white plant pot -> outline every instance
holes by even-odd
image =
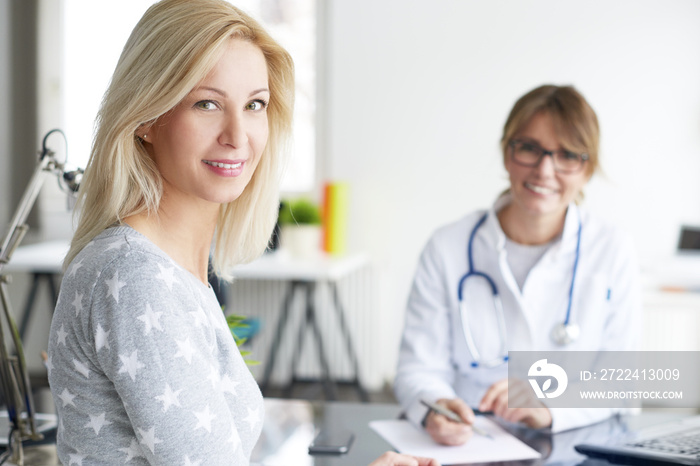
[[[289,252],[290,256],[297,259],[311,259],[317,256],[320,252],[321,240],[321,227],[317,225],[285,225],[281,227],[281,235],[280,240],[282,248]]]

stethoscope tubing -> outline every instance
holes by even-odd
[[[473,251],[473,244],[477,231],[485,222],[488,216],[488,211],[477,221],[470,234],[467,251],[468,270],[461,278],[458,285],[458,296],[460,317],[467,347],[473,359],[471,367],[494,367],[508,361],[507,340],[507,331],[505,323],[505,317],[501,299],[495,281],[486,273],[474,270]],[[494,306],[501,343],[500,356],[489,360],[481,360],[481,355],[477,348],[469,325],[463,293],[464,282],[471,277],[481,277],[489,284],[494,300]],[[561,326],[565,334],[569,328],[577,335],[578,327],[571,323],[571,314],[576,276],[580,254],[582,224],[579,213],[576,251],[565,319],[562,324],[558,324],[555,328]],[[574,341],[576,337],[571,337],[556,342],[561,345],[568,344]]]
[[[568,303],[566,315],[564,323],[565,326],[570,324],[571,311],[573,299],[574,287],[580,254],[581,237],[582,227],[582,223],[579,215],[579,222],[577,234],[577,242],[576,251],[572,275],[572,280],[570,286]]]

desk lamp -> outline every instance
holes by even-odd
[[[40,440],[44,437],[36,429],[35,415],[31,389],[21,340],[12,314],[9,300],[7,296],[6,287],[10,282],[10,277],[2,274],[3,267],[9,263],[13,253],[19,245],[30,227],[25,222],[37,198],[47,174],[52,174],[58,177],[59,185],[65,191],[71,194],[77,191],[82,178],[83,170],[65,171],[65,164],[56,160],[54,152],[46,147],[47,139],[52,133],[57,132],[65,136],[62,131],[55,129],[48,132],[43,139],[42,149],[39,153],[39,161],[10,224],[6,237],[2,241],[0,251],[0,298],[3,312],[0,316],[0,390],[6,404],[11,427],[8,437],[8,448],[12,455],[11,461],[20,466],[24,464],[22,442],[26,440]],[[10,339],[6,341],[6,328],[9,333]]]

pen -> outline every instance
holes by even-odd
[[[473,413],[478,416],[479,415],[484,415],[482,416],[489,415],[494,415],[494,412],[492,411],[484,411],[474,408],[472,408]]]
[[[440,405],[422,400],[420,402],[431,410],[446,417],[450,420],[454,422],[465,424],[465,421],[454,412]],[[491,435],[479,428],[473,425],[471,425],[472,428],[477,434],[493,439]],[[479,411],[480,414],[484,414],[486,413],[493,414],[490,412],[483,412]]]

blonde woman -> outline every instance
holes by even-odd
[[[79,224],[65,263],[66,271],[51,328],[49,346],[49,381],[61,421],[57,438],[59,460],[65,464],[245,465],[262,429],[263,399],[233,340],[215,296],[208,284],[208,257],[215,242],[214,266],[219,273],[258,256],[265,249],[276,219],[281,157],[291,127],[294,75],[292,59],[252,18],[222,0],[165,0],[153,5],[138,23],[125,46],[101,106],[93,148],[79,196]],[[387,454],[377,464],[419,464],[435,464],[425,460]]]

